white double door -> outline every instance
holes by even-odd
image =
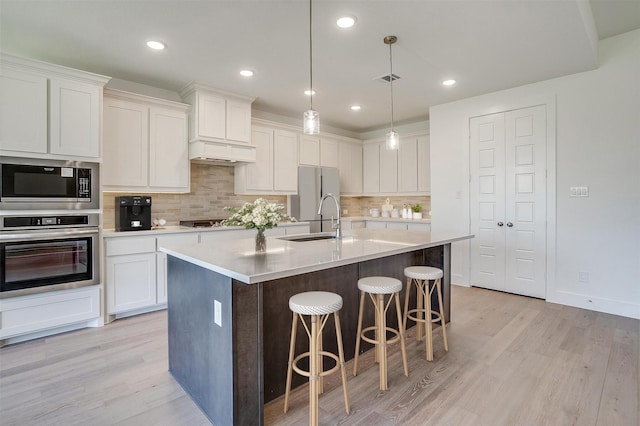
[[[545,299],[546,288],[546,107],[542,105],[478,117],[470,118],[470,232],[476,235],[471,241],[471,285]]]

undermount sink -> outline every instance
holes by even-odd
[[[306,234],[287,236],[283,237],[279,237],[279,239],[284,240],[296,242],[303,242],[323,240],[331,239],[335,239],[336,237],[334,233],[316,233],[312,234]],[[345,235],[342,236],[345,237]]]

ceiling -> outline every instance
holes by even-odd
[[[483,0],[389,0],[349,1],[317,0],[313,2],[313,66],[314,108],[320,113],[321,123],[357,133],[387,126],[391,115],[389,85],[375,79],[389,72],[389,47],[382,42],[385,35],[397,35],[398,41],[393,47],[393,72],[402,78],[394,83],[394,116],[396,123],[425,120],[430,106],[591,69],[597,68],[597,40],[640,28],[640,0],[550,0]],[[254,109],[301,119],[310,102],[303,92],[309,85],[309,3],[305,0],[127,0],[0,0],[0,51],[98,73],[176,92],[193,81],[255,98]],[[357,17],[356,26],[340,30],[334,22],[343,13]],[[148,39],[159,39],[167,44],[165,51],[152,51],[144,45]],[[249,79],[238,75],[241,68],[252,68],[256,75]],[[450,88],[440,85],[445,78],[454,78],[459,82]],[[363,106],[359,113],[349,110],[352,103]]]

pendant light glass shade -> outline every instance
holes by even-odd
[[[393,73],[392,46],[397,40],[396,36],[391,35],[384,38],[384,43],[389,45],[389,50],[390,70],[389,77],[390,89],[391,111],[391,127],[389,131],[386,136],[386,143],[385,145],[387,150],[399,150],[399,137],[398,133],[394,131],[394,110],[393,87],[394,74]]]
[[[320,134],[319,123],[319,115],[317,111],[311,109],[304,112],[304,134],[315,135]]]
[[[386,149],[389,150],[397,150],[399,147],[399,137],[398,133],[392,130],[390,132],[386,134]]]
[[[312,41],[312,0],[309,0],[309,53],[310,75],[309,95],[310,97],[310,106],[309,110],[305,111],[303,115],[303,130],[304,134],[317,135],[320,133],[320,126],[319,113],[313,109],[313,96],[314,92],[313,87],[313,80]]]

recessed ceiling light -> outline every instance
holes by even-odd
[[[455,84],[456,84],[456,80],[452,79],[447,79],[442,82],[442,85],[447,86],[451,86]]]
[[[352,27],[355,23],[356,22],[356,18],[352,16],[344,16],[339,18],[336,22],[337,26],[341,28],[348,28]]]
[[[244,77],[251,77],[254,75],[254,71],[248,69],[244,69],[240,71],[240,75]]]
[[[164,43],[157,41],[151,40],[146,43],[148,47],[154,50],[162,50],[166,47]]]
[[[304,94],[308,96],[317,94],[315,90],[306,90],[305,89]]]
[[[355,111],[359,111],[361,108],[361,106],[359,105],[353,105],[349,108],[351,108],[351,110]]]

